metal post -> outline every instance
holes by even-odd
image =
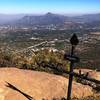
[[[79,61],[79,58],[74,55],[74,51],[76,46],[78,43],[79,42],[77,37],[75,33],[70,40],[70,42],[72,46],[71,50],[71,54],[69,55],[65,54],[64,57],[66,59],[70,61],[70,67],[69,80],[68,87],[67,100],[71,100],[71,93],[72,87],[73,75],[73,71],[74,63]]]
[[[71,100],[71,94],[72,86],[73,74],[73,70],[74,62],[72,60],[70,64],[70,69],[69,80],[68,91],[67,96],[67,100]],[[72,57],[74,53],[74,46],[72,46],[71,55]]]

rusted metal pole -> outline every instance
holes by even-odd
[[[76,61],[77,63],[79,59],[77,59],[79,58],[75,56],[74,53],[75,48],[79,41],[75,33],[70,40],[70,42],[72,46],[71,50],[71,54],[70,55],[66,55],[65,53],[65,59],[69,60],[70,62],[70,67],[69,80],[68,87],[67,100],[71,100],[71,94],[72,88],[73,74],[73,70],[74,64]]]
[[[67,100],[71,100],[71,96],[72,84],[73,76],[73,72],[74,62],[72,60],[70,64],[70,69],[69,80],[68,91],[67,96]],[[75,49],[73,45],[72,46],[71,55],[72,57],[74,53],[74,49]]]

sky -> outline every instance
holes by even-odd
[[[18,13],[22,14],[21,13],[27,14],[25,13],[30,14],[43,14],[49,12],[63,14],[80,14],[95,13],[100,13],[100,0],[0,0],[0,13],[9,14],[20,14]]]

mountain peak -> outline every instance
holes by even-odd
[[[54,15],[53,13],[49,12],[45,14],[47,15],[45,16],[49,16]]]

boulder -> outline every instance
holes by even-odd
[[[49,74],[45,72],[41,72],[35,71],[25,70],[14,68],[1,68],[0,71],[0,100],[29,100],[25,97],[20,92],[13,90],[13,89],[6,86],[8,82],[14,86],[21,91],[33,97],[33,100],[52,100],[54,98],[59,98],[57,99],[61,100],[62,97],[66,97],[67,96],[68,80],[68,79],[61,76],[50,74]],[[72,97],[76,97],[80,98],[84,96],[88,96],[93,94],[92,89],[92,88],[86,85],[83,85],[79,83],[77,83],[73,81]]]

